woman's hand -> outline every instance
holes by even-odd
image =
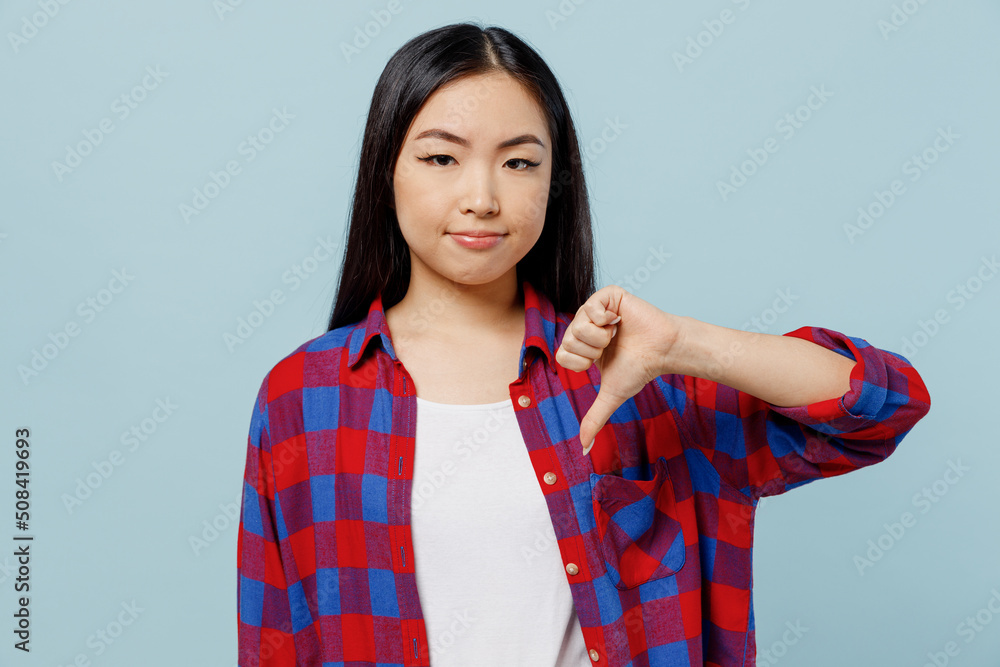
[[[665,372],[665,364],[671,349],[678,343],[685,318],[667,313],[615,285],[609,285],[597,291],[581,306],[566,331],[555,356],[558,363],[569,370],[583,372],[596,362],[601,375],[600,390],[594,403],[580,423],[580,436],[584,456],[588,453],[598,432],[617,409],[652,380]]]
[[[800,406],[844,396],[851,390],[851,378],[857,360],[800,337],[749,332],[710,324],[688,317],[666,313],[614,284],[598,290],[583,304],[570,324],[556,352],[556,361],[566,369],[583,372],[596,362],[601,375],[600,392],[579,426],[584,455],[588,453],[597,434],[616,409],[655,378],[670,372],[708,380],[734,388],[776,406]]]

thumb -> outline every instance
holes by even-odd
[[[597,434],[611,416],[624,402],[608,393],[601,388],[593,404],[580,422],[580,441],[583,447],[582,454],[585,455],[590,451]]]

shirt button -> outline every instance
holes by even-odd
[[[549,485],[554,485],[557,480],[557,476],[552,472],[546,472],[543,477],[544,482]]]
[[[565,568],[569,575],[575,575],[579,573],[579,567],[574,563],[568,563]]]
[[[527,395],[523,395],[519,397],[518,402],[522,407],[526,407],[530,406],[531,402],[531,398]]]
[[[589,655],[592,661],[596,662],[599,661],[600,656],[597,650],[595,649],[590,649],[589,651]]]

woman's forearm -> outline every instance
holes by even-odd
[[[850,390],[849,377],[855,361],[809,341],[794,337],[743,331],[715,325],[684,316],[671,316],[678,329],[676,338],[663,358],[663,373],[677,373],[712,380],[747,393],[780,407],[799,406],[844,395]]]

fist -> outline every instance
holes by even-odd
[[[617,409],[652,380],[665,372],[664,361],[678,338],[681,318],[668,314],[616,285],[609,285],[595,292],[579,309],[569,325],[555,354],[556,362],[569,370],[584,372],[595,362],[601,375],[600,389],[595,401],[580,423],[580,438],[584,456],[588,453],[598,432]]]

